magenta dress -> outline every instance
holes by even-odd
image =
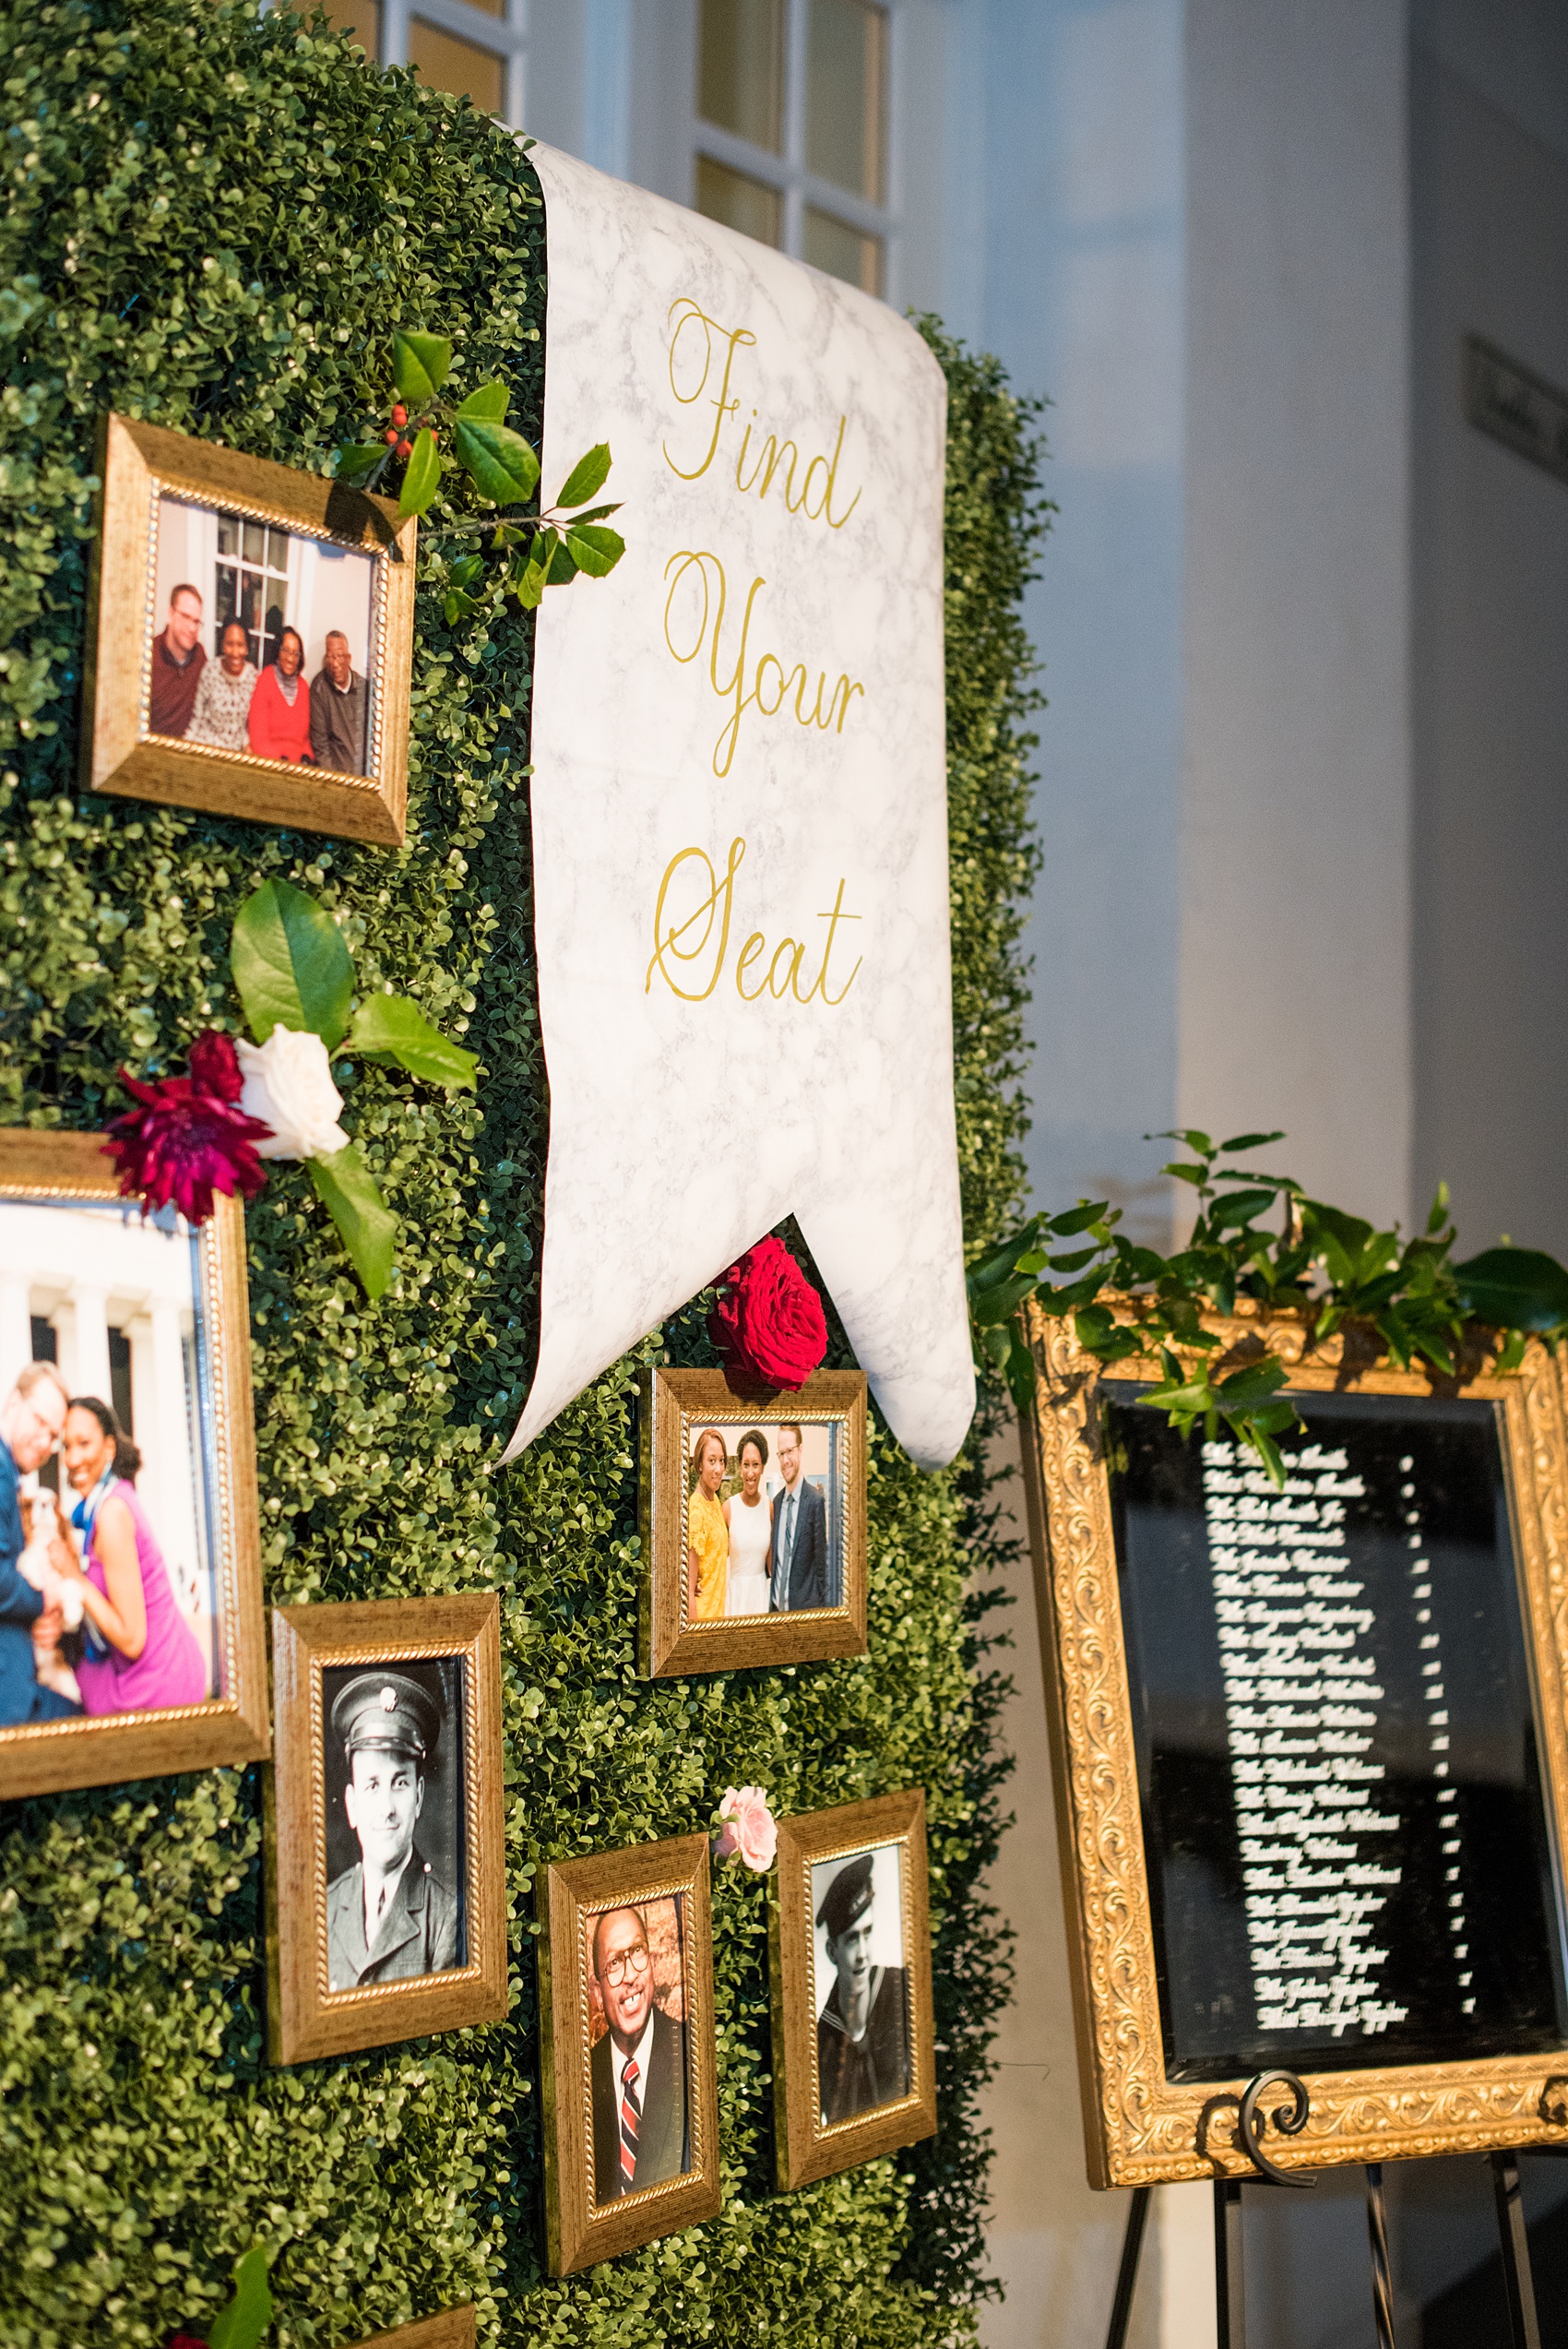
[[[75,1668],[86,1714],[91,1715],[190,1705],[204,1701],[208,1692],[207,1669],[196,1637],[179,1610],[157,1540],[132,1485],[116,1479],[103,1497],[117,1496],[129,1509],[134,1521],[147,1620],[147,1639],[141,1654],[132,1661],[112,1648],[105,1658],[87,1657]],[[102,1595],[108,1596],[104,1567],[96,1554],[96,1519],[82,1566],[87,1578]]]

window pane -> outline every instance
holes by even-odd
[[[431,87],[459,96],[467,96],[483,112],[500,115],[505,104],[505,62],[499,55],[459,39],[415,17],[410,19],[406,59]]]
[[[882,292],[882,240],[866,234],[820,210],[807,207],[804,217],[803,258],[812,265],[875,295]]]
[[[696,210],[765,244],[778,246],[781,233],[781,199],[778,192],[705,156],[697,157]]]
[[[246,520],[243,527],[243,550],[245,562],[260,565],[264,562],[267,533],[265,526]]]
[[[289,535],[287,531],[272,528],[268,534],[267,567],[277,574],[286,574],[288,562],[288,548]]]
[[[878,204],[885,200],[885,137],[886,19],[883,9],[861,0],[810,0],[807,111],[807,163],[813,173]]]
[[[236,518],[220,514],[218,519],[218,550],[220,554],[232,555],[238,552],[238,523]]]
[[[372,60],[379,59],[381,44],[381,0],[321,0],[323,11],[334,30],[358,42]]]
[[[698,113],[704,118],[773,152],[782,151],[783,0],[700,0]]]

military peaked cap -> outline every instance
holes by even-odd
[[[394,1671],[375,1669],[357,1675],[339,1693],[332,1707],[332,1729],[342,1741],[350,1760],[356,1749],[370,1749],[410,1756],[423,1764],[434,1757],[443,1719],[441,1708],[422,1686]]]
[[[874,1854],[868,1852],[851,1858],[831,1880],[817,1914],[816,1923],[826,1926],[829,1941],[835,1940],[853,1924],[872,1903],[873,1895],[873,1878]]]

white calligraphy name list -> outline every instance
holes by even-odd
[[[1241,1853],[1255,2005],[1259,2028],[1336,2038],[1348,2031],[1373,2035],[1406,2019],[1408,2009],[1380,1994],[1390,1952],[1380,1945],[1377,1920],[1402,1872],[1391,1859],[1403,1820],[1377,1795],[1386,1766],[1371,1759],[1384,1696],[1370,1639],[1375,1617],[1348,1558],[1349,1505],[1366,1498],[1364,1479],[1349,1471],[1346,1451],[1314,1443],[1288,1453],[1286,1489],[1277,1491],[1251,1454],[1228,1442],[1204,1445],[1205,1503]],[[1447,1789],[1449,1735],[1438,1633],[1431,1628],[1431,1584],[1414,1485],[1407,1480],[1401,1491],[1432,1769],[1439,1789],[1446,1897],[1454,1960],[1467,1959],[1457,1811]]]

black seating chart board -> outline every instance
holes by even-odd
[[[1130,1383],[1107,1380],[1100,1389],[1168,2079],[1222,2081],[1277,2063],[1301,2072],[1450,2061],[1561,2047],[1568,2038],[1562,1901],[1537,1745],[1500,1428],[1491,1402],[1367,1394],[1293,1395],[1304,1426],[1283,1439],[1289,1479],[1282,1494],[1243,1446],[1177,1435]]]

